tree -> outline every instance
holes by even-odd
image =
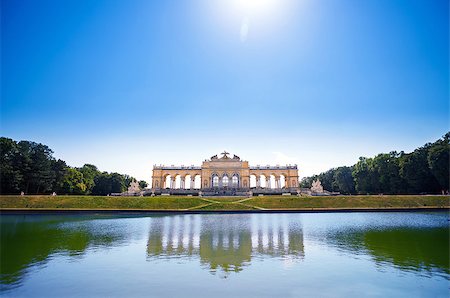
[[[368,193],[372,192],[374,188],[373,181],[373,175],[371,167],[372,167],[372,159],[364,157],[360,157],[358,162],[355,165],[352,173],[355,183],[355,188],[358,193]]]
[[[146,188],[148,185],[146,181],[142,180],[138,182],[139,184],[139,186],[141,190]]]
[[[0,194],[17,194],[20,190],[20,185],[22,184],[23,178],[21,171],[17,168],[16,164],[17,151],[18,153],[17,143],[11,139],[2,137],[0,140]]]
[[[86,186],[84,183],[83,178],[83,174],[76,169],[74,168],[68,168],[66,169],[66,173],[64,176],[61,189],[64,194],[83,194],[86,190]]]
[[[20,189],[24,189],[26,193],[36,193],[34,194],[50,192],[52,188],[54,179],[54,174],[52,170],[52,164],[54,160],[52,156],[53,151],[48,146],[38,143],[26,141],[21,141],[16,145],[18,146],[17,165],[18,169],[22,172],[23,178],[23,182]]]
[[[307,177],[303,177],[300,182],[300,187],[303,188],[311,188],[312,184],[313,181],[317,180],[318,175],[312,175],[314,176]]]
[[[438,182],[441,188],[442,192],[448,192],[449,188],[449,155],[450,147],[449,143],[450,133],[447,133],[442,140],[437,141],[430,149],[428,153],[428,162],[430,170]]]
[[[126,191],[127,187],[131,182],[134,178],[131,177],[127,175],[122,175],[118,173],[112,173],[110,174],[111,184],[111,193],[120,193]]]
[[[325,191],[326,190],[331,191],[335,191],[334,187],[333,186],[333,178],[335,169],[331,169],[318,175],[318,179],[320,180],[322,185]]]
[[[107,172],[104,172],[95,178],[94,182],[95,184],[92,190],[92,194],[97,195],[105,195],[113,193],[120,193],[126,191],[126,181],[129,179],[127,175],[123,175],[116,173],[112,173],[108,174]]]
[[[95,165],[90,164],[86,164],[82,167],[77,169],[83,174],[83,181],[86,186],[86,193],[91,193],[93,188],[95,184],[95,178],[101,174],[101,173],[97,168]]]
[[[344,194],[352,194],[356,193],[354,180],[352,174],[352,169],[353,168],[344,166],[345,167],[339,167],[335,170],[333,179],[333,183],[337,189],[336,191],[338,191]]]
[[[404,193],[404,186],[405,184],[402,179],[399,172],[399,156],[401,155],[394,151],[387,154],[380,154],[376,156],[373,160],[372,167],[372,176],[378,179],[377,187],[378,186],[377,193],[388,193],[393,194]]]
[[[52,169],[54,173],[54,181],[53,186],[52,188],[54,192],[60,193],[64,193],[64,186],[63,186],[66,174],[69,167],[66,164],[64,160],[58,159],[59,160],[53,162]]]
[[[411,194],[420,193],[435,193],[440,191],[440,187],[438,182],[430,170],[428,163],[428,152],[432,145],[429,143],[424,146],[417,149],[412,153],[403,155],[400,159],[399,166],[400,164],[400,174],[406,184],[406,192]]]
[[[111,186],[110,175],[106,172],[104,172],[94,178],[94,186],[92,190],[92,194],[97,195],[106,195],[111,193]]]

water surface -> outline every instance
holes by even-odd
[[[445,212],[431,212],[421,213],[405,212],[365,213],[270,214],[218,214],[147,216],[99,215],[1,215],[0,270],[1,294],[5,296],[62,297],[134,296],[151,297],[309,297],[363,296],[386,297],[449,297],[449,215]]]

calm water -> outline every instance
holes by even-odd
[[[333,213],[311,214],[230,214],[177,215],[137,217],[97,215],[1,215],[1,257],[1,295],[6,296],[59,297],[119,296],[192,297],[352,297],[359,296],[398,297],[449,297],[449,216],[447,212],[400,213]]]

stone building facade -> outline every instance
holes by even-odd
[[[230,157],[228,152],[221,153],[221,158],[216,155],[204,161],[200,167],[194,166],[153,166],[152,189],[155,193],[185,194],[202,192],[206,194],[224,194],[228,195],[241,194],[251,191],[255,193],[271,193],[296,192],[299,188],[298,172],[297,165],[275,166],[250,166],[248,161],[241,160],[238,156],[234,155]],[[251,177],[253,176],[254,185],[251,185]],[[200,176],[200,184],[195,182]]]

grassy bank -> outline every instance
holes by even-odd
[[[91,210],[112,209],[167,210],[220,211],[243,210],[293,210],[328,209],[365,209],[369,208],[378,209],[403,208],[450,208],[450,196],[402,196],[386,195],[384,196],[352,196],[318,197],[278,196],[270,196],[246,198],[242,197],[221,197],[207,198],[180,196],[132,197],[79,196],[0,196],[0,209],[7,209],[81,209]]]
[[[254,198],[246,203],[266,209],[287,209],[310,208],[406,208],[429,207],[448,207],[450,196],[418,196],[410,195],[406,196],[396,195],[376,195],[372,196],[351,196],[323,197],[281,197],[260,197]]]
[[[160,210],[171,209],[187,209],[206,203],[198,197],[173,197],[169,196],[161,197],[118,197],[96,196],[23,196],[0,196],[0,208],[28,208],[32,209],[36,208],[63,209],[150,209]]]

